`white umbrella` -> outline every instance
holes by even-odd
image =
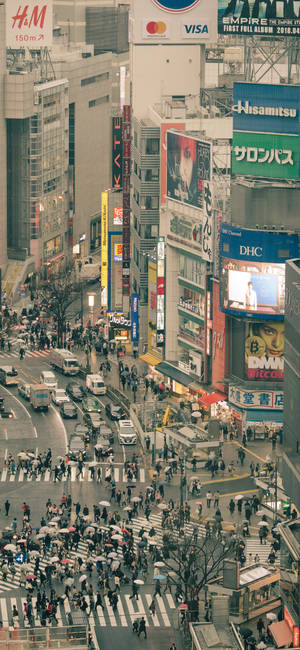
[[[84,575],[80,576],[79,581],[80,583],[87,579],[87,577],[84,573]]]
[[[119,531],[121,532],[121,528],[119,526],[115,525],[111,525],[110,527],[114,530]]]
[[[113,536],[112,534],[112,539],[115,540],[122,541],[123,539],[122,535],[114,534]]]
[[[134,583],[138,585],[144,585],[144,581],[140,579],[136,579],[135,581],[134,579]]]
[[[52,518],[51,522],[56,522],[60,521],[61,517],[60,516],[56,516]]]
[[[74,583],[74,579],[70,577],[68,578],[64,581],[64,583],[65,585],[70,586]]]
[[[169,508],[169,506],[165,503],[161,503],[157,504],[157,507],[162,510],[165,510]]]
[[[89,467],[96,467],[99,463],[96,461],[92,461],[88,463]]]
[[[66,534],[70,532],[68,528],[63,528],[59,530],[59,533]]]
[[[161,561],[156,562],[154,563],[154,567],[161,567],[165,566],[165,563]]]
[[[105,557],[100,555],[101,556],[96,556],[95,558],[95,562],[96,561],[106,562],[106,558]]]
[[[101,505],[105,507],[109,507],[111,505],[110,502],[106,501],[107,500],[103,500],[99,502],[99,505]]]
[[[17,547],[12,543],[10,543],[4,546],[4,550],[9,551],[13,551],[14,553],[17,549]]]
[[[256,647],[259,650],[263,650],[268,646],[262,641],[258,643]]]
[[[268,522],[267,522],[263,520],[262,519],[259,523],[258,521],[258,526],[265,527],[269,528],[268,527]]]
[[[52,521],[54,520],[48,522],[48,526],[54,526],[56,527],[57,525],[57,521]]]
[[[116,552],[111,552],[108,554],[108,558],[111,558],[116,559],[118,556]]]
[[[29,455],[28,454],[24,452],[20,452],[19,454],[18,452],[18,458],[25,460],[28,460],[29,459]]]
[[[266,615],[266,618],[269,620],[273,621],[277,620],[277,618],[276,614],[272,612],[268,612]]]
[[[260,510],[257,510],[256,514],[255,512],[256,516],[261,517],[264,515],[264,511]]]
[[[53,556],[50,560],[51,563],[55,563],[60,561],[58,556]]]
[[[238,501],[244,498],[243,495],[237,495],[234,497],[235,501]]]
[[[192,411],[191,416],[192,417],[193,417],[197,418],[202,417],[202,413],[199,411]]]
[[[33,551],[30,551],[30,558],[33,557],[33,558],[38,556],[40,555],[39,551],[35,550],[31,550]]]
[[[140,502],[140,497],[136,497],[138,496],[134,497],[130,500],[133,502],[137,502],[135,503]]]
[[[88,544],[92,544],[93,546],[94,542],[94,541],[90,539],[88,539],[86,540]]]
[[[131,506],[127,506],[122,509],[125,511],[131,511],[132,509],[132,507]]]

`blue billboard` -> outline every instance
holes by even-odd
[[[139,310],[139,298],[138,294],[132,294],[131,299],[131,339],[132,343],[137,343],[139,339],[139,326],[138,322]]]
[[[220,246],[220,309],[227,313],[255,318],[264,318],[283,319],[285,299],[285,260],[298,256],[299,246],[298,235],[279,232],[243,229],[221,223]]]
[[[245,131],[259,133],[287,134],[299,135],[300,131],[300,86],[267,84],[245,83],[234,83],[233,96],[233,131]]]

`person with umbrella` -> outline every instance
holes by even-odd
[[[138,600],[138,587],[133,578],[132,582],[132,586],[131,584],[132,589],[132,593],[129,599],[137,598],[135,599]]]

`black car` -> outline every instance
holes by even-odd
[[[65,402],[61,404],[60,409],[60,413],[62,417],[67,419],[67,418],[71,419],[76,418],[78,417],[78,413],[77,408],[72,402]]]
[[[103,438],[109,441],[110,444],[114,444],[114,435],[112,429],[109,427],[104,423],[105,424],[101,424],[99,430],[99,435]]]
[[[67,394],[75,401],[81,402],[80,401],[85,397],[86,393],[84,387],[80,384],[76,382],[71,382],[67,384],[66,389],[65,389]]]
[[[105,412],[108,417],[112,420],[118,421],[122,419],[126,419],[127,417],[126,413],[125,413],[121,407],[112,403],[107,403],[105,406]]]
[[[101,413],[96,413],[90,412],[92,413],[85,413],[84,416],[84,422],[92,432],[94,434],[99,433],[100,425],[105,424],[105,423],[101,417]]]

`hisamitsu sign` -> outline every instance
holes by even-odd
[[[260,133],[275,133],[282,134],[299,135],[300,131],[300,86],[285,85],[277,84],[262,84],[238,82],[234,83],[233,96],[233,131],[244,131]]]

